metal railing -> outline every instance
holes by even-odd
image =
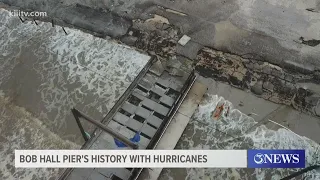
[[[281,179],[282,180],[289,180],[293,178],[297,177],[303,174],[313,170],[320,169],[320,165],[312,165],[314,166],[310,166],[294,173],[293,173],[290,175]]]
[[[197,77],[194,70],[193,70],[190,74],[183,87],[181,91],[179,96],[175,102],[173,106],[173,108],[171,108],[168,114],[163,122],[160,126],[156,133],[152,139],[147,147],[147,149],[155,149],[166,130],[169,125],[171,122],[174,116],[180,107],[185,98],[193,85]],[[133,170],[132,175],[130,178],[130,180],[138,180],[138,179],[144,168],[138,168]]]
[[[74,116],[81,133],[83,137],[86,142],[81,149],[85,149],[95,137],[95,133],[97,129],[92,133],[93,137],[89,137],[85,131],[81,123],[80,118],[85,120],[93,124],[103,131],[109,134],[115,138],[122,142],[129,147],[134,149],[138,149],[138,145],[131,141],[127,138],[105,125],[110,121],[126,99],[131,94],[131,90],[135,88],[137,83],[132,83],[125,93],[123,95],[104,118],[100,121],[95,120],[79,110],[75,108],[71,110]],[[179,96],[175,102],[173,108],[171,108],[163,123],[161,125],[152,139],[146,149],[154,149],[157,145],[171,121],[177,111],[194,83],[196,79],[195,71],[192,71],[189,76],[181,91]],[[155,60],[153,57],[137,77],[135,81],[139,81],[146,73]],[[137,179],[142,172],[143,168],[134,168],[130,177],[130,179]],[[72,168],[70,168],[63,173],[58,180],[63,180],[70,173]]]
[[[81,133],[85,141],[86,142],[82,145],[81,149],[87,149],[90,145],[91,142],[95,140],[98,137],[94,135],[99,132],[97,131],[100,129],[110,134],[114,132],[112,129],[108,128],[105,124],[109,124],[107,123],[112,119],[115,114],[131,93],[133,89],[137,86],[137,82],[139,82],[142,77],[146,74],[149,69],[154,63],[156,60],[155,56],[151,56],[150,60],[148,62],[145,66],[136,77],[135,79],[130,85],[127,89],[108,113],[100,122],[91,118],[75,108],[71,109],[72,113],[74,116]],[[89,138],[83,127],[80,120],[81,117],[99,127],[93,131],[91,138],[90,136]],[[128,139],[120,134],[116,132],[115,133],[113,137],[117,139],[130,147],[134,149],[138,148],[138,145],[132,142]],[[73,168],[68,168],[63,171],[63,172],[58,178],[57,180],[64,180],[71,172]],[[127,143],[123,142],[126,141]]]
[[[80,118],[82,118],[87,121],[93,124],[99,128],[103,131],[109,134],[116,139],[117,139],[122,142],[126,145],[134,149],[138,149],[139,148],[137,144],[135,143],[134,143],[121,134],[115,131],[107,126],[96,120],[86,115],[82,112],[78,110],[75,108],[74,108],[71,110],[75,118],[82,135],[85,140],[86,141],[90,140],[89,139],[81,123]]]

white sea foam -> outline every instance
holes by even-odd
[[[316,164],[316,162],[320,163],[320,148],[319,144],[303,136],[298,136],[294,133],[283,128],[276,130],[269,129],[263,125],[257,125],[257,122],[252,118],[240,112],[239,110],[232,108],[232,104],[223,98],[216,95],[208,95],[195,113],[193,119],[187,128],[181,140],[178,144],[178,148],[189,149],[273,149],[306,149],[306,160],[308,165]],[[187,180],[197,180],[201,179],[206,180],[228,179],[241,180],[245,179],[250,180],[255,179],[259,180],[268,179],[272,179],[277,180],[295,171],[294,169],[210,169],[186,169],[185,171],[181,172]],[[230,107],[230,115],[227,117],[223,115],[223,118],[217,121],[211,120],[211,114],[219,102],[223,102]],[[166,170],[164,174],[166,177],[162,179],[175,179],[182,177],[178,175],[177,170]],[[313,171],[305,175],[307,180],[315,180],[320,178],[320,171],[315,172]],[[223,109],[225,113],[227,108]],[[255,125],[257,127],[250,128]],[[316,155],[319,159],[317,160]]]
[[[78,30],[66,28],[68,35],[64,33],[61,27],[57,26],[53,27],[50,23],[38,22],[38,26],[31,22],[21,23],[18,17],[12,17],[5,9],[0,9],[0,125],[0,179],[19,179],[23,180],[38,179],[47,179],[57,176],[58,170],[54,169],[15,169],[13,162],[14,149],[57,149],[80,148],[76,144],[65,139],[80,139],[78,127],[74,124],[67,123],[75,123],[69,108],[77,107],[90,115],[96,115],[95,118],[100,118],[107,113],[148,61],[149,56],[140,53],[129,47],[120,45],[115,42],[104,40]],[[76,136],[73,132],[77,132]]]
[[[70,113],[69,109],[76,106],[80,106],[82,111],[87,112],[100,119],[104,116],[130,84],[147,62],[150,57],[140,53],[126,46],[120,45],[115,42],[104,40],[78,30],[66,28],[68,35],[65,34],[61,27],[57,26],[53,27],[50,23],[38,22],[38,26],[31,22],[21,23],[18,17],[10,17],[8,11],[1,9],[0,12],[1,32],[0,45],[0,69],[1,73],[0,80],[0,85],[12,81],[16,81],[17,75],[20,71],[15,69],[20,64],[25,64],[32,67],[37,77],[25,80],[32,81],[30,86],[34,86],[38,88],[38,94],[33,96],[41,97],[40,102],[36,102],[40,108],[34,109],[34,113],[42,119],[49,119],[44,123],[53,130],[65,128],[70,117],[66,118]]]
[[[7,180],[20,179],[26,180],[33,179],[42,179],[40,178],[48,179],[57,175],[59,169],[18,169],[14,168],[14,150],[17,149],[75,149],[80,148],[80,146],[68,141],[65,141],[55,134],[51,132],[44,126],[40,120],[34,117],[28,112],[23,108],[15,106],[10,102],[8,98],[1,96],[0,99],[0,113],[1,135],[0,141],[1,145],[0,158],[0,179],[9,179]]]

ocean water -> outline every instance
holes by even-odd
[[[24,180],[41,179],[53,179],[59,173],[59,169],[23,169],[14,167],[14,150],[17,149],[76,149],[80,147],[77,143],[62,139],[58,135],[53,133],[45,127],[40,119],[36,118],[24,108],[13,105],[8,98],[4,97],[0,92],[0,122],[1,126],[0,130],[0,179],[7,180],[13,180],[20,179]]]
[[[97,120],[101,120],[121,96],[148,61],[150,57],[126,46],[121,45],[114,41],[101,39],[75,29],[65,28],[67,36],[60,26],[52,27],[51,23],[39,22],[37,26],[34,22],[27,21],[23,23],[16,17],[10,16],[8,11],[0,8],[0,132],[0,179],[7,180],[19,179],[23,180],[42,179],[46,180],[57,176],[58,169],[14,169],[14,149],[72,149],[79,148],[83,140],[70,109],[75,107]],[[84,123],[87,131],[93,129],[88,124]]]
[[[305,137],[300,136],[284,128],[280,127],[276,129],[270,129],[264,125],[260,125],[252,118],[232,107],[232,103],[216,95],[207,95],[197,110],[177,145],[177,149],[306,149],[307,165],[312,165],[320,162],[320,146],[315,142]],[[277,180],[290,174],[298,170],[296,169],[238,169],[234,168],[224,169],[198,169],[191,168],[187,169],[165,169],[161,179],[173,179],[200,180],[222,180],[226,179],[239,180]],[[219,102],[223,102],[230,107],[230,112],[228,116],[223,115],[221,119],[217,121],[211,120],[211,114]],[[312,171],[304,175],[304,179],[313,180],[320,179],[320,170]]]

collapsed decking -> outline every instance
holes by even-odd
[[[138,149],[154,149],[158,143],[173,117],[195,81],[196,75],[192,72],[186,73],[182,76],[173,76],[161,69],[157,68],[158,62],[155,63],[151,60],[142,71],[109,113],[102,122],[108,131],[110,129],[112,134],[119,134],[125,137],[127,141],[132,138],[139,132],[141,140],[136,143]],[[112,180],[116,179],[123,180],[136,179],[142,171],[142,169],[129,169],[123,168],[111,169],[101,168],[99,169],[68,169],[61,175],[60,180],[89,180],[108,179]],[[115,149],[119,148],[114,138],[104,131],[96,130],[96,135],[88,140],[83,147],[83,149]]]

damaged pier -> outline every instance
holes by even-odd
[[[165,149],[160,140],[164,138],[168,143],[168,148],[173,149],[188,122],[190,117],[184,118],[184,125],[172,123],[180,134],[180,135],[172,140],[166,139],[165,132],[169,134],[173,132],[166,132],[172,120],[179,121],[179,117],[175,116],[177,114],[181,115],[179,112],[179,108],[184,101],[188,93],[196,80],[196,75],[194,71],[188,72],[184,72],[182,76],[175,76],[171,75],[161,67],[161,62],[153,58],[145,67],[123,95],[101,122],[105,127],[100,128],[95,130],[90,139],[87,140],[81,149],[119,149],[119,147],[115,146],[116,142],[114,134],[121,134],[125,139],[117,138],[121,141],[130,146],[124,148],[137,149],[155,149],[160,141],[161,148]],[[138,179],[140,174],[145,174],[146,170],[134,168],[134,169],[125,168],[109,169],[104,168],[98,169],[66,169],[58,180],[88,180],[107,179],[112,180],[117,179],[121,180]],[[200,100],[205,91],[202,90],[202,95],[200,95],[197,101],[186,102],[194,107],[187,111],[194,111],[198,105],[194,102],[200,103]],[[131,145],[127,142],[138,133],[140,136],[140,141]],[[114,132],[110,134],[106,132],[106,129]],[[158,177],[160,171],[154,175]],[[201,89],[207,89],[203,86],[200,86]],[[196,94],[197,90],[191,90]]]

